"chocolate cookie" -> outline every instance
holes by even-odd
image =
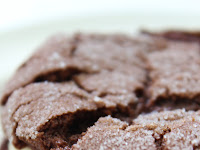
[[[2,107],[2,123],[6,138],[17,148],[21,148],[28,146],[33,149],[39,149],[43,150],[50,149],[54,150],[71,149],[170,149],[175,146],[177,149],[192,148],[199,148],[198,139],[199,134],[198,125],[200,93],[200,89],[198,85],[200,81],[198,74],[200,71],[200,50],[198,42],[189,42],[175,41],[167,39],[162,36],[146,35],[142,34],[135,37],[128,36],[120,34],[107,35],[97,34],[79,34],[81,33],[70,36],[62,35],[57,35],[51,38],[32,55],[16,72],[6,85],[1,99]],[[176,140],[169,142],[174,134],[178,134]],[[184,138],[179,139],[182,133]],[[188,134],[184,132],[187,127]],[[179,109],[184,107],[184,111]],[[160,111],[152,113],[150,111]]]
[[[173,108],[177,107],[178,108],[183,108],[196,110],[199,109],[200,99],[200,86],[199,88],[200,80],[200,76],[198,75],[200,72],[200,53],[198,44],[189,44],[175,43],[163,51],[159,51],[153,52],[148,55],[148,64],[150,84],[148,88],[148,93],[147,93],[149,97],[148,106],[149,107],[155,104],[159,105],[159,108],[164,107]]]
[[[181,110],[179,109],[171,111],[164,111],[159,113],[155,112],[145,115],[141,115],[133,121],[133,126],[137,125],[143,126],[143,128],[147,128],[149,130],[153,130],[154,133],[152,135],[155,139],[155,144],[156,142],[157,149],[173,149],[171,150],[180,149],[199,149],[200,147],[200,141],[199,137],[200,133],[200,125],[199,127],[200,119],[200,111],[187,111],[184,109]]]
[[[6,103],[7,99],[13,91],[21,87],[23,87],[33,82],[49,81],[53,81],[58,82],[69,80],[73,75],[83,73],[88,73],[92,74],[100,72],[103,70],[111,71],[116,69],[125,74],[127,70],[132,71],[134,70],[125,67],[138,67],[137,71],[138,70],[143,70],[140,66],[144,66],[144,60],[143,56],[145,52],[156,49],[162,49],[162,47],[165,47],[165,41],[158,38],[154,39],[146,37],[134,38],[129,37],[124,35],[97,35],[93,34],[89,35],[81,34],[77,34],[73,36],[57,35],[52,37],[45,43],[23,64],[19,68],[13,76],[6,85],[2,94],[1,103],[4,104]],[[142,79],[143,74],[140,72]]]
[[[115,119],[110,117],[106,117],[104,118],[100,118],[95,125],[88,129],[87,133],[81,138],[83,139],[78,140],[77,144],[73,145],[72,149],[78,150],[79,149],[85,150],[90,149],[117,149],[115,150],[125,149],[129,150],[134,149],[149,149],[156,150],[156,147],[153,136],[152,137],[153,131],[137,126],[130,126],[125,122],[120,121],[119,119]]]
[[[119,119],[115,119],[111,117],[100,118],[95,124],[95,125],[89,128],[86,133],[82,138],[78,140],[77,144],[73,145],[72,149],[80,149],[84,150],[91,149],[137,149],[150,149],[154,150],[161,149],[196,149],[200,148],[200,141],[199,137],[200,133],[200,112],[188,111],[187,113],[184,109],[180,110],[170,111],[156,112],[144,115],[140,115],[138,118],[134,119],[131,125],[129,125],[125,122],[120,121]]]
[[[3,124],[6,134],[9,138],[13,138],[13,144],[17,147],[22,147],[25,143],[30,145],[39,149],[43,149],[65,147],[70,147],[76,140],[74,136],[79,137],[84,130],[94,122],[101,116],[109,115],[113,115],[116,113],[125,113],[126,110],[128,114],[129,105],[136,103],[137,99],[133,95],[123,96],[127,99],[127,103],[123,103],[121,99],[112,99],[111,102],[103,98],[100,98],[94,95],[90,94],[85,91],[80,89],[77,85],[72,82],[60,83],[52,83],[47,82],[43,83],[34,83],[15,91],[8,100],[7,104],[3,110]],[[11,110],[7,112],[6,110]],[[73,140],[70,139],[73,137]],[[23,141],[26,143],[21,142]]]
[[[155,33],[143,30],[142,33],[145,34],[153,36],[162,37],[163,37],[170,40],[177,41],[192,42],[200,42],[200,32],[198,31],[192,31],[188,32],[190,31],[176,30],[170,30],[168,31]]]

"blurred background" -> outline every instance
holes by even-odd
[[[131,34],[136,33],[141,29],[157,30],[176,29],[196,30],[200,30],[200,0],[194,0],[187,1],[179,0],[169,0],[165,1],[157,0],[86,0],[83,1],[79,0],[0,0],[0,70],[0,91],[5,82],[16,69],[19,64],[23,62],[48,36],[58,32],[65,32],[69,34],[79,31],[84,32],[102,32],[106,33],[111,32],[119,32]],[[0,131],[0,138],[2,135]]]

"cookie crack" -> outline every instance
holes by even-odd
[[[199,150],[200,149],[200,145],[193,145],[193,150]]]
[[[200,100],[200,95],[196,96],[194,99],[190,99],[183,97],[171,95],[167,98],[159,97],[156,101],[154,105],[149,107],[148,111],[151,111],[157,109],[155,110],[159,111],[163,110],[163,107],[167,108],[169,110],[180,109],[185,108],[187,110],[191,110],[196,111],[200,109],[200,105],[199,98]]]
[[[165,90],[164,94],[159,95],[154,99],[152,94],[151,96],[151,90],[154,86],[154,81],[152,77],[150,75],[152,71],[149,67],[146,70],[147,73],[146,78],[146,82],[144,88],[144,93],[142,97],[145,101],[144,104],[145,110],[144,112],[148,113],[156,110],[157,111],[169,110],[180,109],[184,108],[187,110],[191,110],[198,111],[196,110],[200,109],[200,94],[196,94],[191,97],[191,95],[188,96],[186,95],[177,94],[171,93],[169,88],[167,87],[161,87]],[[158,88],[157,90],[159,90]]]
[[[14,117],[18,111],[18,109],[19,111],[21,107],[25,107],[40,100],[39,98],[35,99],[28,99],[30,100],[23,102],[25,103],[22,103],[15,108],[9,118],[9,120],[11,120],[14,124],[13,130],[13,134],[15,137],[15,139],[13,141],[15,146],[19,147],[17,148],[22,148],[25,144],[26,143],[22,143],[22,142],[16,135],[16,131],[18,127],[18,122],[22,121],[21,120],[21,118],[26,117],[24,116],[29,115],[33,113],[35,111],[33,110],[32,110],[23,114],[24,115],[20,114],[20,119],[17,121]],[[71,94],[79,98],[83,99],[87,98],[81,95],[76,94],[78,93],[72,93],[68,92],[70,93],[61,94],[60,97],[61,97],[67,94]],[[19,146],[21,145],[17,143],[20,142],[22,146]],[[61,91],[59,90],[57,91],[61,93]]]
[[[68,67],[68,68],[60,70],[55,70],[51,72],[49,72],[45,74],[39,76],[34,79],[33,83],[36,82],[42,82],[46,81],[53,82],[60,82],[72,80],[73,76],[83,73],[88,73],[88,72],[78,68],[74,67]]]
[[[155,143],[157,150],[163,150],[164,149],[163,140],[163,139],[165,135],[166,134],[171,132],[171,128],[167,127],[165,129],[164,127],[162,134],[156,133],[154,129],[154,132],[152,136],[154,138],[155,142]],[[156,139],[155,134],[159,134],[159,138],[157,138]]]
[[[87,110],[77,110],[74,114],[69,112],[69,113],[58,116],[54,117],[56,118],[51,118],[49,122],[39,128],[38,127],[39,136],[38,138],[44,139],[40,141],[45,141],[46,137],[48,140],[43,144],[46,145],[43,149],[54,148],[68,147],[69,148],[74,144],[78,141],[77,140],[83,136],[87,130],[87,128],[92,126],[100,117],[105,117],[103,116],[111,115],[115,118],[119,118],[120,120],[127,121],[123,119],[122,120],[121,116],[118,116],[119,113],[120,115],[124,113],[122,109],[118,104],[116,107],[107,107],[99,108],[96,110],[89,111]],[[32,101],[22,104],[18,107],[13,115],[22,107],[30,104],[36,101],[38,100]],[[21,141],[23,141],[23,137],[22,139],[20,138],[18,142],[23,146],[24,146],[24,142],[22,145]],[[18,122],[15,121],[16,124],[14,133],[15,132],[18,126]],[[58,125],[52,127],[52,123],[55,123],[56,121]],[[24,115],[30,115],[33,111],[29,112]],[[69,122],[63,123],[62,122],[63,119],[65,121],[70,120]],[[127,116],[126,112],[123,116]],[[67,135],[62,135],[63,133]],[[78,117],[81,116],[83,117]],[[54,142],[57,141],[56,143]]]
[[[84,135],[88,128],[94,125],[100,117],[103,117],[108,115],[115,116],[115,115],[119,110],[116,108],[109,108],[103,107],[105,108],[98,108],[97,110],[89,111],[84,110],[80,110],[73,114],[71,113],[62,115],[52,119],[44,125],[38,130],[40,133],[44,133],[42,139],[46,139],[47,143],[44,143],[43,147],[48,148],[53,148],[51,149],[58,148],[66,148],[70,149],[73,145],[77,143],[78,139],[79,139]],[[55,121],[57,125],[55,127]],[[55,139],[57,140],[55,143]],[[67,121],[66,123],[64,122]]]
[[[73,78],[72,76],[72,79],[76,85],[76,86],[85,91],[88,93],[91,93],[95,90],[89,90],[82,85],[79,81],[80,80],[76,80],[78,79],[74,76]]]

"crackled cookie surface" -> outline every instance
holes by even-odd
[[[188,42],[181,39],[175,41],[162,35],[140,35],[133,37],[120,34],[107,35],[97,34],[77,34],[70,36],[62,35],[58,35],[51,38],[45,43],[23,64],[19,68],[6,85],[2,94],[1,100],[2,108],[2,123],[5,136],[16,148],[22,148],[27,146],[33,149],[45,150],[48,149],[56,150],[71,149],[144,149],[198,149],[200,144],[199,139],[200,135],[199,128],[200,80],[200,49],[199,44],[196,40]]]
[[[179,109],[174,111],[164,111],[160,113],[156,112],[144,115],[141,115],[137,118],[133,120],[132,124],[128,125],[128,124],[117,119],[109,117],[100,118],[95,125],[88,129],[87,133],[73,146],[73,149],[81,149],[85,150],[90,149],[130,149],[150,149],[154,150],[161,149],[170,149],[174,150],[179,149],[200,149],[200,141],[199,137],[200,133],[200,112],[189,111],[187,112],[183,109]]]
[[[123,74],[134,72],[134,77],[135,81],[138,77],[142,81],[145,75],[142,66],[144,67],[144,61],[143,53],[156,49],[162,49],[165,45],[164,41],[158,39],[154,40],[149,38],[131,38],[127,36],[123,35],[90,35],[78,34],[73,36],[59,35],[55,36],[51,38],[45,43],[34,53],[32,57],[27,60],[16,72],[12,79],[9,81],[4,89],[1,100],[2,104],[6,103],[7,99],[12,92],[17,89],[33,82],[46,81],[44,80],[53,81],[60,81],[69,79],[72,75],[80,73],[88,73],[92,74],[102,72],[103,70],[113,72],[111,71],[116,71]],[[160,43],[156,43],[157,40]],[[135,69],[129,69],[133,67]]]

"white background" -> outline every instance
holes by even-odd
[[[159,16],[165,15],[174,16],[183,15],[200,17],[200,0],[165,0],[167,1],[161,0],[0,0],[0,31],[4,31],[6,29],[11,29],[25,25],[36,24],[49,20],[52,20],[65,17],[80,16],[88,16],[116,14],[123,14],[127,13],[132,14],[140,14],[147,15],[151,14]]]

